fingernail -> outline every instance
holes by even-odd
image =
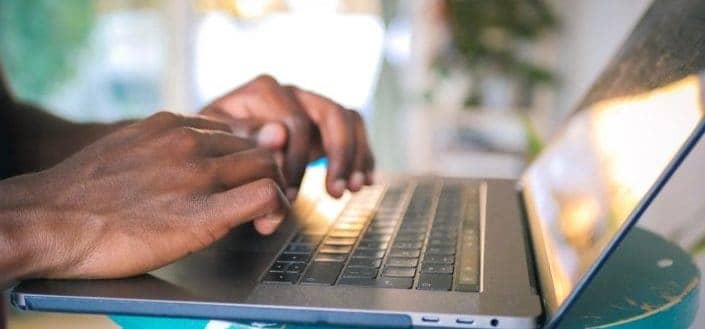
[[[275,124],[265,124],[261,128],[257,134],[257,139],[258,145],[265,147],[276,148],[282,146],[283,141],[284,143],[285,136],[282,135],[281,128]]]
[[[341,195],[344,193],[346,187],[346,183],[345,180],[341,179],[339,179],[335,181],[333,185],[333,190],[336,194]]]
[[[274,127],[268,125],[264,125],[260,130],[257,135],[257,138],[258,144],[263,145],[267,145],[272,144],[275,140],[276,136],[276,132]]]
[[[260,227],[262,231],[262,233],[267,234],[272,234],[275,229],[275,225],[277,224],[273,221],[263,221],[260,225]]]
[[[292,202],[296,199],[298,193],[298,189],[291,187],[290,187],[286,189],[286,196],[289,201]]]
[[[360,190],[364,184],[365,176],[362,172],[356,171],[351,175],[349,183],[349,186],[351,190],[356,191]]]
[[[258,226],[261,231],[261,233],[266,234],[270,234],[274,232],[279,225],[280,221],[279,220],[267,219],[263,219],[265,220],[261,220]]]

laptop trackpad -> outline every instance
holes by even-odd
[[[284,221],[279,229],[274,233],[268,236],[263,236],[256,231],[251,223],[241,225],[232,230],[226,237],[213,246],[217,248],[224,248],[231,251],[251,251],[261,253],[277,253],[292,233],[295,225],[290,221]]]

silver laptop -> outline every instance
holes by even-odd
[[[22,282],[12,292],[13,305],[28,310],[189,317],[243,321],[261,321],[381,327],[526,328],[556,325],[627,233],[690,153],[703,134],[703,71],[705,62],[705,2],[697,0],[656,0],[575,112],[518,181],[429,177],[386,176],[380,184],[335,201],[323,193],[320,170],[312,169],[307,175],[300,197],[282,228],[272,236],[261,237],[249,226],[240,227],[208,249],[142,276],[117,280],[37,280]]]

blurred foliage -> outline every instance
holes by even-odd
[[[527,155],[530,161],[531,160],[535,159],[543,148],[544,147],[544,143],[536,127],[527,113],[521,116],[522,124],[523,124],[526,137],[527,145]]]
[[[705,236],[702,236],[689,248],[691,253],[695,255],[705,252]]]
[[[74,62],[80,49],[88,39],[95,13],[91,0],[0,0],[0,56],[9,79],[17,96],[24,99],[38,100],[45,96],[75,73],[77,66]]]
[[[530,93],[532,88],[538,84],[553,83],[557,80],[553,72],[519,56],[520,47],[538,40],[558,27],[558,20],[549,6],[542,0],[494,0],[490,1],[472,0],[446,0],[446,16],[451,36],[451,48],[448,53],[441,55],[437,60],[436,64],[441,74],[458,62],[471,72],[473,80],[479,82],[482,78],[493,70],[507,75],[511,78],[518,80],[526,93]],[[477,82],[467,95],[466,105],[478,105],[483,100]],[[520,97],[531,97],[528,95],[520,95]]]

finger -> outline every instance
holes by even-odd
[[[356,192],[360,190],[367,180],[367,173],[371,171],[370,164],[372,157],[369,147],[363,120],[359,113],[357,111],[347,110],[353,122],[355,135],[355,150],[351,175],[348,183],[348,187],[351,191]]]
[[[368,152],[367,161],[367,168],[368,168],[365,174],[365,184],[367,185],[371,185],[375,183],[375,161],[372,152]]]
[[[253,221],[255,228],[260,234],[267,235],[271,234],[279,227],[285,216],[284,214],[280,213],[275,213],[267,215],[255,219]]]
[[[216,130],[226,132],[230,132],[231,130],[229,126],[223,122],[202,116],[187,116],[173,112],[161,111],[151,116],[143,121],[144,124],[150,125],[158,131],[178,127],[190,127],[199,129]]]
[[[343,194],[350,176],[355,149],[355,136],[353,120],[341,106],[326,98],[293,86],[288,87],[297,98],[318,128],[321,136],[321,142],[328,160],[328,172],[326,178],[326,186],[329,193],[335,197],[339,197]]]
[[[256,141],[257,145],[272,150],[280,151],[285,148],[287,140],[287,130],[286,126],[278,122],[267,122],[262,120],[246,118],[240,119],[231,119],[228,124],[231,130],[233,135],[243,138],[250,139]]]
[[[256,148],[228,155],[211,160],[215,168],[216,177],[218,182],[227,188],[231,188],[237,186],[250,183],[265,178],[270,179],[277,183],[280,189],[284,190],[287,186],[285,179],[271,152],[261,148]]]
[[[259,146],[275,151],[283,151],[287,144],[288,133],[287,132],[286,126],[278,122],[269,122],[264,125],[257,131],[256,135],[256,140]]]
[[[242,151],[256,148],[257,144],[253,141],[249,139],[237,137],[232,134],[220,131],[193,129],[198,132],[199,138],[199,154],[212,157],[218,157]]]
[[[221,121],[214,120],[210,118],[202,116],[183,116],[183,125],[186,126],[198,129],[218,131],[228,133],[233,132],[229,125]]]
[[[231,129],[233,134],[239,137],[246,138],[253,138],[256,134],[256,133],[262,126],[264,122],[256,119],[246,118],[242,118],[232,119],[227,121]]]
[[[284,154],[284,173],[288,183],[289,187],[286,191],[288,197],[295,197],[297,190],[301,183],[309,158],[309,153],[312,125],[305,115],[296,114],[285,119],[283,123],[287,128],[287,135],[289,136]],[[302,110],[294,110],[294,114]]]
[[[223,192],[214,194],[209,197],[207,204],[208,209],[207,214],[216,221],[216,228],[226,232],[236,226],[251,220],[264,217],[275,220],[284,217],[289,208],[289,204],[276,182],[270,179],[264,178]],[[268,234],[265,230],[262,234]]]

